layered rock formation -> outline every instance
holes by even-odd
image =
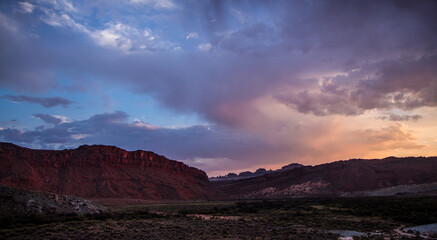
[[[24,148],[8,143],[0,143],[0,184],[23,189],[28,189],[67,195],[74,195],[86,198],[121,198],[144,199],[206,199],[214,196],[214,192],[209,184],[207,176],[205,172],[176,161],[170,160],[164,157],[148,151],[128,151],[112,146],[95,145],[91,146],[83,145],[76,149],[56,151],[52,150],[35,150]]]
[[[437,182],[437,157],[418,157],[400,158],[391,157],[379,160],[377,159],[371,160],[355,159],[347,161],[341,161],[315,166],[306,166],[285,171],[272,173],[259,177],[252,178],[231,182],[216,183],[219,188],[230,198],[281,198],[329,196],[345,196],[364,195],[371,195],[376,190],[381,190],[378,192],[391,193],[387,190],[399,189],[401,191],[408,192],[410,187],[417,193],[423,184],[426,191],[430,191],[430,187],[437,186],[431,183]],[[391,191],[394,195],[399,192]],[[404,187],[392,188],[395,186],[402,186]],[[387,189],[382,192],[381,189]]]

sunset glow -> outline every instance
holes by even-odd
[[[0,141],[37,149],[64,149],[86,144],[114,145],[127,150],[141,149],[154,152],[204,170],[211,176],[260,168],[275,169],[293,162],[310,165],[354,158],[382,158],[390,156],[437,156],[437,1],[204,1],[140,0],[114,1],[24,0],[20,1],[1,1],[0,9]]]

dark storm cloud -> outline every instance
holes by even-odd
[[[365,66],[361,69],[351,73],[346,77],[342,75],[336,77],[324,79],[321,84],[314,85],[311,92],[307,90],[302,90],[297,92],[278,95],[278,100],[296,107],[299,112],[306,113],[312,113],[320,116],[332,114],[353,115],[362,114],[364,111],[374,109],[389,109],[398,108],[404,110],[413,110],[413,109],[426,106],[433,107],[437,107],[437,55],[414,59],[379,62],[377,66]]]
[[[49,108],[57,106],[61,106],[65,108],[66,108],[71,104],[74,102],[62,97],[34,97],[22,95],[15,96],[13,95],[6,95],[1,98],[3,98],[9,101],[20,103],[21,102],[26,102],[39,104],[47,108]]]
[[[358,2],[330,1],[298,2],[280,1],[269,4],[262,3],[207,1],[195,7],[205,14],[187,16],[188,10],[182,10],[181,18],[196,22],[209,18],[205,31],[209,33],[211,48],[209,53],[201,52],[183,53],[171,52],[124,54],[119,51],[98,47],[87,35],[96,36],[90,31],[77,26],[72,17],[60,27],[53,27],[50,35],[45,37],[49,41],[64,40],[69,49],[51,47],[38,41],[22,52],[1,51],[3,74],[8,74],[1,78],[2,84],[17,87],[16,81],[30,84],[20,84],[24,90],[33,89],[32,85],[38,82],[41,89],[56,85],[52,76],[53,69],[62,69],[73,77],[91,75],[129,87],[138,93],[151,94],[167,106],[182,111],[196,112],[214,122],[233,125],[240,112],[221,114],[234,105],[244,105],[255,99],[268,95],[279,95],[278,99],[304,113],[323,115],[335,114],[356,115],[370,109],[388,109],[394,107],[412,109],[424,106],[436,106],[435,82],[437,29],[432,24],[437,21],[435,1],[366,1]],[[17,34],[3,34],[2,46],[4,50],[17,49],[30,45],[31,38]],[[238,26],[222,19],[235,19],[234,9],[247,15],[247,21]],[[320,86],[312,82],[314,78],[331,79],[332,83]],[[61,31],[69,28],[78,34],[68,39]],[[348,75],[335,78],[328,75],[337,72]],[[178,3],[180,9],[184,9],[184,3]],[[292,89],[286,93],[280,91],[288,88]],[[402,77],[396,70],[408,75]],[[414,79],[415,84],[407,83]],[[12,59],[12,63],[8,63],[7,59]],[[18,29],[23,26],[17,23]]]
[[[65,146],[75,147],[81,144],[101,144],[114,145],[131,150],[141,149],[154,151],[161,154],[181,160],[188,159],[192,159],[196,157],[204,158],[225,157],[236,157],[240,156],[242,150],[251,152],[257,149],[262,149],[261,140],[256,135],[239,133],[220,127],[192,126],[192,127],[172,129],[173,128],[160,128],[152,127],[138,121],[131,123],[127,122],[128,116],[125,112],[119,111],[109,113],[97,114],[85,120],[58,124],[52,127],[32,130],[21,130],[10,128],[0,130],[0,135],[3,141],[8,141],[34,147],[57,148],[56,146],[61,144]]]
[[[153,90],[156,85],[160,86],[158,93],[164,103],[178,109],[189,109],[203,113],[212,120],[223,123],[232,124],[231,116],[238,116],[242,111],[224,114],[223,108],[232,109],[234,105],[240,105],[264,95],[273,93],[285,85],[296,89],[286,94],[300,112],[321,115],[337,114],[350,115],[361,114],[370,109],[388,109],[396,107],[407,110],[427,106],[436,106],[436,53],[437,31],[432,23],[437,21],[435,13],[437,3],[430,1],[417,3],[389,1],[385,2],[362,2],[346,3],[342,1],[326,2],[321,1],[310,4],[304,2],[285,4],[282,10],[274,7],[267,8],[273,16],[270,23],[251,23],[244,25],[238,30],[225,34],[217,32],[211,40],[215,53],[222,51],[232,52],[232,60],[218,55],[216,61],[200,56],[201,62],[185,62],[189,66],[198,66],[205,71],[191,75],[188,71],[174,77],[159,73],[161,83],[155,85],[152,80],[132,79],[135,85],[145,85],[141,90],[148,92]],[[324,79],[323,72],[333,72],[348,74],[340,79],[332,79],[333,83],[319,86],[301,78],[309,73],[319,72]],[[222,13],[224,6],[220,6],[218,13]]]
[[[62,122],[62,119],[58,118],[48,114],[33,114],[34,117],[42,120],[47,123],[50,123],[56,125]]]
[[[45,91],[52,88],[56,87],[53,70],[56,64],[54,57],[49,51],[45,51],[41,39],[34,35],[20,33],[19,30],[22,26],[19,22],[12,20],[0,12],[0,87],[9,87],[15,90],[32,92],[32,93]]]
[[[358,101],[358,106],[364,109],[381,108],[391,108],[396,107],[402,109],[409,110],[424,106],[437,106],[437,55],[433,55],[428,57],[423,57],[416,60],[404,60],[389,62],[383,62],[382,65],[375,78],[367,80],[361,80],[358,84],[357,89],[352,94],[352,99]]]

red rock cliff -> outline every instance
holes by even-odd
[[[188,166],[181,162],[173,161],[149,151],[128,151],[112,146],[95,145],[91,146],[83,145],[76,149],[59,151],[49,150],[34,150],[20,147],[10,143],[0,143],[0,184],[25,189],[36,190],[81,196],[87,198],[127,198],[150,199],[207,199],[213,195],[213,191],[209,184],[206,173],[201,170]]]

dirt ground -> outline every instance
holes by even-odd
[[[238,201],[220,202],[180,202],[158,203],[142,203],[138,205],[107,205],[113,211],[105,214],[90,216],[77,216],[39,217],[23,219],[16,217],[3,218],[0,230],[0,239],[437,239],[435,235],[410,231],[406,232],[404,228],[437,222],[437,197],[417,197],[411,198],[392,197],[390,198],[357,198],[335,199],[308,199],[242,202]]]

